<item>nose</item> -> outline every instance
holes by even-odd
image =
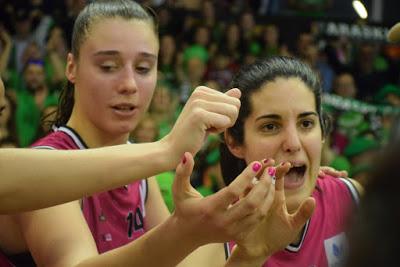
[[[118,88],[118,92],[125,95],[134,94],[137,90],[137,83],[134,71],[130,68],[127,68],[122,74],[120,78],[120,83]]]
[[[285,133],[283,143],[283,150],[288,153],[294,153],[300,151],[301,147],[300,135],[296,127],[294,126],[289,126],[289,127],[285,129]]]

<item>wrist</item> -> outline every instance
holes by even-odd
[[[173,239],[174,241],[181,246],[183,246],[188,250],[184,252],[188,254],[190,253],[199,247],[204,244],[195,238],[193,236],[194,229],[190,229],[189,223],[185,222],[174,213],[165,221],[164,227],[165,225],[165,232],[175,233]]]
[[[158,142],[165,154],[164,160],[165,160],[164,164],[166,165],[168,170],[175,169],[179,163],[185,151],[179,151],[178,146],[174,143],[170,134],[168,134],[160,140]]]

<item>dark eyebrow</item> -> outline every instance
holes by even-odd
[[[112,56],[114,55],[118,55],[121,53],[115,50],[100,50],[102,51],[98,51],[94,53],[94,56],[108,55]]]
[[[281,119],[281,116],[276,114],[265,114],[267,115],[263,115],[256,118],[256,121],[263,119]],[[297,117],[302,118],[309,116],[317,116],[318,118],[318,114],[315,112],[306,112],[302,113]]]
[[[263,119],[279,119],[282,117],[276,114],[265,114],[267,115],[263,115],[256,118],[256,121]]]
[[[115,56],[120,55],[120,52],[116,50],[102,50],[94,53],[94,56],[103,56],[101,55]],[[157,59],[157,56],[154,54],[149,53],[145,52],[140,52],[139,55],[145,58]]]
[[[302,118],[309,116],[318,116],[316,117],[320,116],[315,112],[306,112],[302,113],[297,117]]]

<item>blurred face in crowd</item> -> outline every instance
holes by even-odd
[[[151,110],[157,112],[166,112],[170,110],[172,103],[172,97],[171,93],[168,88],[167,88],[163,86],[159,86],[155,91],[153,97],[151,105]]]
[[[254,18],[252,14],[253,13],[246,12],[246,13],[242,15],[241,20],[241,26],[242,30],[246,32],[247,31],[252,31],[254,29],[255,23]]]
[[[201,81],[204,75],[205,71],[205,66],[204,62],[201,59],[194,57],[190,59],[189,59],[187,63],[187,72],[191,81]]]
[[[32,63],[28,63],[28,65],[25,70],[24,73],[24,78],[27,89],[33,92],[37,90],[42,88],[45,84],[45,77],[44,66],[40,64]]]
[[[158,130],[156,122],[153,118],[149,116],[145,116],[142,120],[138,125],[134,131],[133,136],[132,136],[135,142],[140,143],[151,142],[156,141],[158,133]]]
[[[240,34],[239,27],[237,24],[232,24],[228,27],[227,32],[227,42],[230,43],[236,43],[238,42],[240,38]]]
[[[307,33],[301,33],[298,39],[297,46],[297,50],[298,52],[301,57],[305,57],[307,53],[308,48],[313,44],[313,38],[311,34]]]
[[[206,17],[205,21],[207,21],[207,19],[214,19],[215,15],[215,11],[214,9],[213,2],[211,1],[204,1],[203,4],[203,12],[205,19]]]
[[[264,40],[266,44],[271,45],[277,45],[278,43],[279,33],[277,27],[274,25],[268,25],[265,29],[264,36]]]
[[[339,95],[340,96],[347,98],[355,98],[356,96],[357,90],[356,88],[354,79],[352,75],[348,73],[345,73],[338,76],[335,81],[334,88],[335,93]]]
[[[0,117],[2,117],[2,113],[3,114],[6,107],[6,105],[5,90],[3,82],[0,77]]]
[[[203,46],[207,46],[209,42],[209,30],[205,27],[199,27],[196,32],[195,41],[198,44]]]
[[[165,35],[161,38],[160,43],[160,54],[163,56],[169,55],[173,55],[174,54],[176,50],[176,46],[174,38],[170,35]]]
[[[6,127],[11,115],[11,107],[9,99],[6,97],[4,97],[4,104],[0,104],[0,113],[1,111],[0,116],[0,127]],[[2,105],[4,106],[1,106]]]

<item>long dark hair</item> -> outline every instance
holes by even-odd
[[[245,121],[252,111],[251,100],[250,102],[251,95],[260,90],[266,84],[275,80],[280,77],[285,78],[295,77],[301,79],[313,93],[315,98],[316,108],[319,117],[322,133],[326,136],[329,126],[329,118],[323,114],[321,106],[321,85],[317,74],[306,64],[297,59],[286,57],[278,56],[257,60],[255,63],[245,66],[235,75],[229,88],[238,88],[242,91],[241,102],[241,106],[238,118],[234,126],[227,130],[229,135],[234,139],[237,144],[243,144],[244,138],[244,125]],[[228,184],[242,172],[246,165],[245,161],[234,156],[229,150],[224,141],[220,144],[221,160],[221,168],[225,183]]]
[[[80,47],[81,47],[94,23],[102,19],[119,17],[128,20],[136,20],[148,22],[152,25],[154,31],[158,36],[158,21],[155,13],[151,8],[143,6],[131,0],[98,0],[90,3],[81,11],[75,21],[73,29],[71,45],[72,53],[75,59],[79,58]],[[68,80],[60,94],[59,103],[55,120],[53,124],[57,126],[66,124],[71,116],[74,104],[74,85]]]

